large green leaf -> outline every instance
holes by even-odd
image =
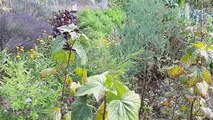
[[[122,98],[117,96],[117,91],[113,90],[115,91],[111,90],[108,90],[107,93],[107,103],[109,103],[113,100],[120,100]]]
[[[103,73],[103,74],[92,76],[88,78],[88,83],[85,84],[78,89],[76,96],[80,96],[89,95],[93,94],[97,101],[98,101],[103,98],[105,93],[107,89],[105,86],[106,77],[106,73]]]
[[[66,55],[67,56],[65,51],[61,50],[59,51],[55,51],[57,52],[52,53],[52,59],[60,63],[64,63],[65,62],[66,63],[67,59]]]
[[[108,119],[111,120],[137,120],[140,118],[138,117],[140,106],[140,101],[141,103],[139,95],[134,93],[135,92],[129,92],[125,94],[124,95],[120,100],[114,100],[109,103],[108,108]]]
[[[65,45],[64,37],[62,36],[58,36],[60,37],[55,38],[55,40],[51,41],[52,51],[55,52],[61,50],[62,50],[64,43]]]
[[[78,99],[72,104],[72,120],[93,120],[93,108],[89,105],[86,103],[86,97]]]
[[[74,44],[73,49],[77,51],[76,52],[80,58],[81,60],[81,64],[84,65],[85,65],[88,60],[87,57],[86,52],[82,46],[83,45],[78,44]]]
[[[120,98],[129,91],[129,89],[119,81],[115,81],[113,85],[113,86],[117,92],[117,97],[121,97]]]
[[[63,50],[58,50],[60,51],[54,51],[56,52],[52,53],[52,59],[56,61],[61,64],[67,63],[68,61],[69,54],[68,56],[69,52],[68,54],[67,52]],[[72,51],[71,56],[70,62],[73,62],[75,59],[75,55]]]

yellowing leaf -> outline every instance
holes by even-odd
[[[203,82],[200,82],[196,84],[196,88],[195,92],[199,95],[203,97],[207,97],[205,96],[207,95],[209,86],[208,83],[207,84],[204,80]]]
[[[206,44],[203,42],[196,42],[198,43],[192,45],[197,49],[200,49],[204,47]]]
[[[178,77],[183,74],[184,74],[184,71],[182,67],[175,65],[177,66],[174,66],[170,69],[167,71],[170,78],[174,78]]]
[[[104,104],[102,104],[99,109],[96,116],[96,120],[103,120],[104,108]],[[105,120],[108,120],[108,111],[107,106],[109,105],[106,105],[105,118]]]
[[[82,84],[86,83],[87,81],[88,83],[87,76],[87,70],[85,74],[83,74],[81,81]]]
[[[196,83],[196,79],[193,77],[189,79],[187,83],[187,87],[189,88],[193,87]]]
[[[87,70],[83,68],[77,68],[76,70],[76,74],[80,77],[82,78],[81,81],[82,84],[87,82]]]
[[[206,47],[207,52],[209,50],[213,50],[213,45],[209,45],[207,46]]]
[[[85,74],[87,70],[83,68],[76,68],[76,71],[75,71],[78,76],[81,77]]]
[[[211,73],[207,70],[206,69],[203,73],[204,80],[210,85],[212,82]]]

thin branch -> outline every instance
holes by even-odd
[[[104,99],[104,107],[103,116],[103,120],[105,120],[106,116],[106,105],[107,107],[106,103],[107,105],[106,101],[107,103],[106,94],[105,92]]]
[[[66,76],[64,81],[63,84],[62,92],[61,97],[61,112],[60,110],[61,114],[61,120],[63,120],[64,115],[63,110],[64,103],[63,105],[63,103],[65,91],[66,82],[68,78],[68,69],[70,64],[71,56],[73,49],[70,49],[69,52],[68,60],[66,68]],[[70,46],[73,47],[74,45],[76,40],[74,40],[73,44]]]

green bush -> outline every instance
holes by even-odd
[[[97,39],[101,36],[104,36],[109,37],[111,34],[114,26],[121,28],[124,26],[122,23],[125,17],[125,13],[122,10],[118,9],[114,8],[116,9],[100,10],[92,10],[88,9],[83,11],[79,14],[79,25],[80,27],[86,35],[87,34],[89,38],[95,39],[93,38]]]
[[[144,48],[144,53],[138,58],[134,58],[135,66],[129,69],[128,74],[126,78],[129,78],[129,86],[130,86],[141,94],[142,102],[143,100],[141,112],[142,119],[146,119],[147,116],[153,116],[153,112],[155,113],[159,111],[152,111],[152,106],[157,106],[154,101],[158,101],[158,96],[162,94],[162,90],[161,90],[165,76],[162,72],[164,64],[171,64],[175,57],[180,57],[183,53],[182,51],[185,47],[185,42],[182,38],[181,31],[183,26],[184,25],[180,23],[179,12],[178,8],[173,8],[167,7],[163,1],[149,0],[136,0],[132,2],[125,8],[126,14],[125,28],[123,32],[123,38],[120,43],[120,46],[114,50],[114,56],[127,56],[140,50]],[[154,102],[149,103],[152,99]]]
[[[114,48],[117,48],[118,46],[116,37],[121,33],[117,31],[120,30],[124,29],[125,24],[124,26],[123,22],[125,19],[125,13],[121,9],[113,8],[112,9],[104,10],[86,10],[79,14],[79,23],[80,27],[83,31],[90,39],[90,45],[91,45],[88,50],[89,55],[91,56],[88,56],[88,67],[91,71],[94,74],[98,74],[102,72],[103,71],[110,70],[114,71],[114,75],[119,76],[124,74],[126,70],[127,66],[131,66],[131,63],[123,56],[117,56],[114,54]]]
[[[14,118],[21,119],[38,119],[49,118],[53,112],[53,110],[57,104],[58,99],[60,94],[61,88],[60,80],[56,77],[51,76],[46,79],[41,79],[40,71],[55,64],[51,59],[47,57],[43,57],[39,52],[40,58],[32,59],[31,53],[24,53],[17,55],[16,59],[14,55],[9,55],[1,51],[0,60],[1,63],[0,68],[1,77],[0,78],[1,85],[0,86],[0,98],[1,102],[5,100],[7,104],[1,105],[0,110],[3,109],[0,115],[0,119],[9,119],[10,115],[15,117],[10,120],[17,120]]]

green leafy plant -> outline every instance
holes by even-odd
[[[111,34],[113,30],[114,26],[121,28],[125,26],[122,23],[122,22],[125,18],[125,14],[123,10],[116,8],[112,8],[114,9],[103,10],[99,10],[93,11],[95,10],[86,10],[82,11],[79,15],[79,25],[81,29],[82,29],[84,33],[88,35],[88,37],[94,39],[98,39],[103,36],[110,37]]]
[[[41,71],[41,76],[45,77],[57,74],[65,77],[62,77],[63,85],[60,102],[60,106],[57,110],[59,115],[58,114],[58,119],[65,119],[70,117],[70,110],[71,112],[71,118],[74,120],[80,119],[85,120],[94,118],[93,112],[95,108],[99,106],[93,106],[88,104],[88,99],[92,102],[90,98],[87,97],[92,94],[93,94],[96,101],[99,102],[104,102],[100,106],[97,111],[97,119],[116,119],[135,120],[139,119],[138,117],[138,113],[140,106],[140,97],[136,94],[130,90],[120,82],[112,79],[112,77],[107,75],[107,72],[100,75],[90,76],[92,77],[87,77],[87,69],[84,68],[87,62],[87,57],[86,52],[84,48],[86,48],[88,44],[88,40],[83,33],[79,32],[78,28],[73,25],[63,26],[59,28],[61,31],[70,33],[71,39],[67,40],[56,41],[54,42],[58,42],[56,49],[52,53],[52,57],[59,65],[53,68],[48,68]],[[71,97],[71,103],[67,102]],[[79,62],[74,60],[80,58]],[[118,109],[115,114],[114,109]],[[74,56],[77,56],[74,54],[78,54],[78,58]],[[120,107],[121,103],[123,106]]]
[[[40,79],[39,71],[43,69],[54,64],[54,62],[47,58],[43,59],[40,58],[32,59],[23,53],[20,58],[17,58],[13,55],[9,55],[4,52],[1,52],[0,63],[1,61],[0,70],[0,89],[1,111],[0,119],[9,119],[10,115],[12,119],[37,119],[48,118],[53,109],[57,103],[59,95],[61,88],[60,84],[57,78],[52,77],[48,77],[48,81]]]
[[[77,89],[76,97],[77,96],[85,97],[88,95],[92,95],[95,97],[96,101],[101,103],[95,116],[97,120],[107,120],[105,119],[114,120],[118,120],[122,119],[127,120],[139,120],[138,116],[140,105],[140,97],[132,91],[131,91],[125,86],[120,82],[115,80],[112,80],[112,77],[106,72],[99,75],[88,77],[88,82],[83,85]],[[88,116],[83,116],[85,117],[81,119],[87,119],[92,114],[88,114]],[[74,116],[76,116],[75,113]],[[77,114],[80,115],[82,114]]]
[[[182,54],[182,50],[185,49],[185,42],[181,34],[182,26],[179,21],[180,20],[179,15],[178,8],[174,7],[176,8],[166,6],[164,1],[148,0],[134,0],[128,4],[125,10],[126,14],[125,28],[122,34],[123,34],[122,39],[120,43],[118,52],[112,52],[117,56],[126,56],[142,49],[144,49],[144,53],[139,57],[134,59],[134,67],[130,68],[127,75],[129,79],[129,86],[139,93],[141,97],[142,101],[141,107],[140,114],[141,119],[148,119],[150,118],[155,119],[159,119],[160,114],[158,114],[160,107],[158,103],[162,101],[160,97],[164,92],[166,90],[164,81],[166,77],[162,71],[164,65],[171,64],[172,61],[180,58]]]

